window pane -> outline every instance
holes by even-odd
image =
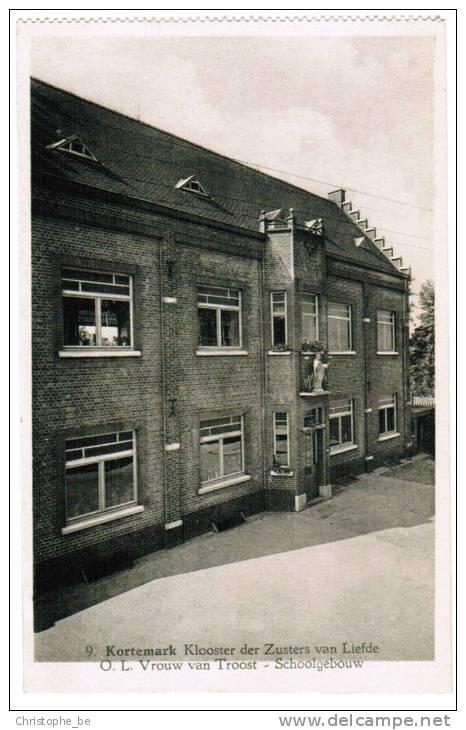
[[[64,345],[69,346],[91,346],[96,345],[95,304],[95,300],[90,298],[64,297],[63,302],[64,332]]]
[[[314,315],[316,314],[317,310],[316,298],[314,297],[304,296],[302,299],[302,308],[303,314]]]
[[[381,434],[385,433],[386,429],[385,420],[385,409],[380,409],[379,412],[379,433]]]
[[[221,344],[226,347],[239,346],[240,342],[239,323],[239,312],[237,311],[221,310]]]
[[[303,310],[302,321],[302,338],[304,342],[312,342],[318,339],[317,322],[317,316],[309,314]]]
[[[105,507],[108,508],[134,501],[134,481],[133,458],[128,457],[121,459],[106,461],[104,465],[105,471]]]
[[[340,351],[339,342],[339,333],[338,320],[330,318],[328,320],[328,331],[329,351]]]
[[[273,346],[286,345],[286,331],[285,316],[277,316],[275,315],[273,319]]]
[[[199,342],[201,346],[217,346],[217,327],[216,310],[214,309],[198,308],[199,328]]]
[[[345,318],[349,318],[349,306],[345,304],[333,303],[328,303],[328,316],[336,316]]]
[[[387,419],[387,432],[391,432],[395,430],[395,411],[394,407],[391,407],[386,409]]]
[[[132,450],[133,446],[132,440],[125,442],[120,442],[115,444],[103,445],[93,447],[89,447],[85,448],[85,457],[91,457],[99,455],[102,455]]]
[[[205,482],[220,478],[219,442],[215,440],[214,442],[204,443],[200,444],[201,481]]]
[[[329,432],[330,446],[334,446],[339,444],[339,418],[331,418],[329,424]]]
[[[242,461],[241,440],[241,436],[235,436],[234,437],[224,438],[223,444],[224,476],[237,473],[242,471]]]
[[[98,472],[98,464],[91,464],[69,469],[65,472],[66,513],[67,520],[94,512],[99,511]]]
[[[101,344],[104,346],[131,346],[130,325],[130,303],[125,301],[101,300]]]
[[[275,440],[275,457],[279,464],[284,466],[288,466],[288,436],[283,434],[277,434]]]
[[[352,443],[352,418],[350,414],[346,416],[342,416],[341,419],[342,443]]]

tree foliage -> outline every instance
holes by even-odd
[[[433,397],[435,388],[435,341],[434,310],[435,298],[433,282],[428,280],[422,284],[419,294],[419,300],[421,309],[419,324],[414,330],[410,339],[410,380],[412,395]]]

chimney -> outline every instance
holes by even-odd
[[[345,190],[341,189],[339,189],[328,193],[328,196],[329,200],[330,200],[338,205],[338,207],[342,208],[343,204],[345,201]]]

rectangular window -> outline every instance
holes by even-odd
[[[351,313],[351,305],[339,303],[328,303],[328,340],[330,352],[347,352],[352,350]]]
[[[316,295],[309,295],[305,294],[302,298],[302,341],[310,343],[313,342],[319,338],[318,316],[318,299]]]
[[[62,270],[64,347],[78,347],[123,348],[132,346],[132,278],[127,275],[103,272],[76,270],[67,268]]]
[[[288,412],[275,412],[273,426],[274,424],[274,464],[277,463],[281,466],[290,467],[289,444]]]
[[[396,396],[395,394],[379,400],[378,410],[379,416],[379,435],[382,436],[386,434],[396,433]]]
[[[200,423],[200,459],[201,483],[205,484],[226,478],[235,475],[244,473],[243,419],[241,415],[226,417],[207,420]]]
[[[197,289],[198,297],[199,341],[199,346],[203,348],[209,348],[224,349],[241,347],[241,294],[239,290],[199,285]]]
[[[395,312],[382,310],[377,310],[377,352],[394,352],[396,348],[395,343]]]
[[[135,436],[134,431],[125,431],[95,436],[71,438],[65,441],[65,509],[67,523],[136,503],[136,459]]]
[[[287,306],[286,291],[276,291],[271,293],[272,330],[272,347],[286,346],[287,342]]]
[[[329,427],[330,449],[335,450],[353,444],[354,425],[353,422],[353,404],[351,399],[342,399],[330,401],[329,416]]]

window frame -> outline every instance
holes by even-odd
[[[391,402],[380,405],[380,401],[384,400],[388,400],[388,396],[379,400],[378,411],[379,422],[378,423],[379,436],[379,440],[383,440],[390,437],[398,434],[397,429],[397,394],[395,393],[390,396],[393,400]],[[387,411],[393,407],[394,419],[394,428],[389,431],[387,427]],[[380,412],[385,410],[384,416],[385,430],[383,431],[380,430]]]
[[[245,439],[244,414],[233,414],[235,415],[218,416],[211,418],[205,418],[199,422],[199,470],[201,491],[204,490],[208,491],[211,486],[245,476]],[[221,474],[213,479],[202,481],[202,466],[201,445],[204,443],[212,443],[216,441],[219,441],[219,465]],[[229,438],[240,435],[241,445],[241,470],[236,472],[225,475],[223,442],[225,438]],[[215,420],[223,420],[225,426],[228,425],[228,419],[235,419],[240,418],[240,428],[235,431],[225,431],[222,433],[203,436],[201,432],[203,428],[202,424],[208,421]]]
[[[242,319],[243,303],[242,290],[236,287],[207,284],[198,283],[196,288],[197,306],[198,332],[198,341],[197,348],[199,352],[220,352],[241,351],[243,346],[243,332]],[[237,311],[239,323],[239,343],[234,345],[221,345],[221,311]],[[217,345],[202,345],[200,342],[200,332],[199,309],[213,309],[216,313],[216,333]],[[237,292],[238,296],[238,305],[229,305],[206,302],[199,302],[199,287],[210,289],[215,289],[219,291]]]
[[[313,340],[307,340],[304,335],[304,318],[308,317],[315,320],[315,327],[316,333],[315,340],[319,340],[320,329],[319,322],[319,299],[317,294],[307,293],[309,292],[303,292],[301,300],[301,337],[304,342]],[[304,313],[303,304],[307,297],[307,300],[314,299],[315,307],[315,314]]]
[[[289,417],[289,413],[286,411],[273,411],[273,453],[274,461],[276,460],[279,464],[277,457],[277,435],[281,435],[286,434],[287,440],[287,458],[285,464],[280,464],[281,467],[290,468],[290,440]],[[277,427],[277,418],[276,418],[278,414],[284,414],[286,417],[286,430],[283,430]]]
[[[97,352],[101,353],[118,352],[135,352],[134,333],[134,291],[133,274],[120,271],[110,270],[83,268],[71,265],[62,265],[60,271],[62,312],[63,316],[61,345],[63,352],[78,352],[83,354]],[[96,345],[66,345],[64,341],[65,323],[65,316],[63,303],[65,298],[76,298],[94,301],[95,312]],[[113,301],[125,301],[129,303],[129,319],[130,345],[101,345],[102,331],[102,300]],[[80,290],[65,289],[63,281],[64,277],[63,271],[73,269],[83,275],[102,274],[108,276],[113,276],[115,286],[115,277],[122,276],[127,277],[129,281],[129,294],[123,294],[99,292],[84,292]],[[98,283],[82,276],[82,279],[68,279],[74,281],[90,283]]]
[[[138,506],[137,449],[137,435],[135,429],[130,429],[111,431],[107,433],[68,437],[64,443],[64,516],[65,530],[74,526],[91,522],[96,525],[101,517],[103,522],[108,517],[134,507]],[[98,491],[99,509],[69,518],[66,511],[66,473],[74,468],[93,464],[98,464]],[[110,507],[105,507],[105,462],[114,461],[132,456],[133,463],[132,467],[133,473],[133,499]],[[132,435],[132,448],[120,451],[83,457],[67,461],[66,456],[67,449],[66,444],[74,440],[81,440],[85,438],[102,438],[106,436],[117,436],[130,431]]]
[[[328,302],[327,309],[327,319],[328,341],[329,354],[354,354],[353,346],[352,305],[342,302],[338,302]],[[330,345],[330,341],[328,321],[331,319],[347,322],[348,332],[348,347],[344,350],[339,350],[331,349]],[[348,312],[348,317],[339,316],[330,314],[330,307],[334,305],[346,307]]]
[[[276,347],[287,346],[288,342],[288,304],[287,289],[281,289],[279,290],[274,290],[270,292],[271,323],[271,339],[272,347]],[[284,322],[285,326],[284,341],[283,343],[276,343],[274,339],[274,295],[278,294],[283,294],[284,298]]]
[[[332,406],[332,401],[329,402],[329,440],[330,454],[337,453],[357,448],[354,438],[355,434],[354,411],[354,402],[352,398],[340,398],[334,400],[348,401],[349,405],[349,409],[345,410],[341,410],[337,413],[331,414],[331,408],[337,406]],[[351,418],[351,441],[347,442],[342,442],[342,424],[341,419],[349,414]],[[330,443],[330,420],[338,420],[339,443],[332,446]]]
[[[396,354],[396,312],[393,310],[385,310],[377,309],[376,315],[377,331],[377,354]],[[379,346],[379,326],[390,327],[391,337],[391,345],[392,345],[390,349],[381,349]],[[379,316],[381,313],[390,315],[391,321],[387,322],[380,321]]]

